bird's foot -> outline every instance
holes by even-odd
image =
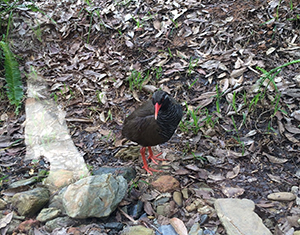
[[[148,147],[148,150],[149,154],[148,159],[151,159],[152,162],[158,165],[159,164],[155,161],[164,161],[167,159],[162,159],[157,157],[159,156],[163,153],[156,154],[158,155],[153,155],[153,153],[151,147]]]
[[[144,165],[142,168],[146,170],[150,175],[153,175],[152,171],[157,172],[163,172],[163,171],[155,169],[149,167]]]

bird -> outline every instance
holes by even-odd
[[[142,168],[152,175],[152,171],[159,172],[161,171],[149,167],[145,155],[147,146],[148,150],[148,159],[152,160],[155,164],[159,164],[156,162],[165,160],[158,158],[162,153],[154,155],[151,146],[162,144],[168,141],[173,135],[183,115],[182,107],[170,94],[162,90],[158,90],[153,93],[152,98],[147,101],[133,111],[130,115],[125,118],[122,129],[122,135],[128,139],[137,143],[142,146],[140,150],[144,164]]]

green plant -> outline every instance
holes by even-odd
[[[188,73],[190,76],[191,74],[196,66],[197,66],[197,64],[199,60],[197,57],[197,59],[193,59],[191,58],[189,62]]]
[[[235,132],[236,130],[237,137],[232,137],[235,138],[242,148],[242,155],[244,155],[245,150],[245,146],[244,142],[241,141],[239,136],[239,132],[234,118],[233,115],[231,116],[232,122],[234,126]]]
[[[135,21],[137,29],[138,28],[142,28],[143,26],[143,25],[140,19],[136,19],[136,18],[132,16],[132,19]]]
[[[144,82],[149,78],[149,75],[150,71],[148,70],[146,75],[144,77],[143,74],[144,73],[134,70],[131,73],[131,74],[128,79],[129,83],[129,87],[132,92],[136,87],[139,90],[141,90]]]
[[[205,157],[204,157],[200,155],[201,156],[194,154],[196,153],[192,152],[191,153],[193,156],[195,160],[205,161],[206,160]]]
[[[160,65],[159,67],[154,69],[155,73],[155,77],[157,81],[158,80],[162,77],[162,68]]]
[[[274,116],[278,110],[284,113],[286,112],[280,108],[279,105],[280,98],[281,96],[279,91],[274,80],[277,75],[281,72],[282,68],[300,62],[300,60],[294,60],[289,62],[270,70],[271,71],[267,71],[264,69],[259,67],[255,67],[259,70],[263,73],[263,74],[257,82],[256,85],[258,88],[258,94],[255,95],[252,99],[249,106],[248,111],[250,111],[252,107],[255,107],[260,100],[264,99],[265,96],[268,88],[270,84],[272,84],[274,88],[276,93],[275,98],[272,102],[274,106],[274,112],[272,116]],[[267,84],[262,90],[263,85],[267,80]]]
[[[151,184],[146,181],[142,180],[134,181],[132,179],[131,183],[131,187],[130,185],[128,193],[130,193],[133,188],[138,188],[140,183],[144,183],[148,185],[149,185]]]
[[[194,84],[200,79],[198,78],[197,78],[192,82],[193,83],[189,85],[188,89],[191,89]]]
[[[175,26],[175,28],[178,28],[178,23],[173,19],[171,19],[171,20]]]
[[[16,107],[15,112],[17,114],[19,113],[19,109],[21,106],[21,102],[23,98],[24,93],[23,92],[21,77],[21,74],[19,69],[19,65],[15,58],[13,53],[11,52],[7,43],[1,40],[0,45],[1,46],[4,56],[4,60],[5,76],[6,84],[7,96],[10,102],[10,104],[14,105]]]

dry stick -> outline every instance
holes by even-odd
[[[132,222],[135,224],[138,224],[140,222],[133,219],[133,218],[126,213],[119,207],[118,208],[118,209],[121,213],[122,214]]]

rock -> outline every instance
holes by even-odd
[[[191,205],[186,206],[186,210],[189,212],[196,210],[198,210],[200,208],[204,207],[206,204],[203,200],[198,198],[199,199],[197,199],[190,204]]]
[[[188,199],[189,197],[188,192],[188,188],[183,188],[185,189],[181,189],[183,190],[181,191],[184,199]]]
[[[113,229],[119,231],[122,229],[123,229],[123,223],[115,222],[108,222],[110,223],[106,223],[102,225],[107,229]]]
[[[189,235],[203,235],[203,231],[200,227],[200,224],[198,223],[194,223],[189,232]]]
[[[135,168],[127,167],[101,167],[98,169],[93,171],[93,175],[99,175],[111,173],[112,174],[115,176],[119,176],[120,175],[124,177],[127,181],[128,182],[129,182],[136,177],[136,171],[133,169]]]
[[[2,210],[6,208],[7,202],[0,198],[0,210]]]
[[[127,208],[129,209],[127,210],[129,215],[134,219],[139,219],[139,217],[143,214],[144,210],[144,204],[141,200],[137,201],[137,203]]]
[[[163,225],[158,228],[158,229],[161,233],[163,235],[178,235],[178,234],[170,224],[166,225]],[[160,233],[156,233],[157,235]]]
[[[31,219],[24,221],[23,222],[19,224],[18,229],[18,231],[24,233],[28,234],[31,229],[36,226],[39,225],[39,221]]]
[[[127,184],[126,180],[122,176],[114,177],[113,178],[112,174],[104,174],[106,175],[90,176],[80,180],[75,183],[68,186],[68,187],[63,195],[63,205],[68,215],[73,218],[78,218],[82,219],[90,217],[96,217],[98,218],[105,217],[111,214],[126,194]]]
[[[300,235],[300,231],[296,231],[292,234],[295,235]]]
[[[38,215],[36,219],[39,221],[44,222],[46,222],[53,219],[58,217],[61,213],[62,212],[58,209],[54,208],[46,208],[42,209],[40,213]]]
[[[49,208],[53,207],[54,208],[59,209],[61,212],[61,214],[66,214],[65,207],[64,209],[63,202],[63,195],[65,192],[67,188],[66,187],[61,190],[60,190],[58,194],[53,196],[50,200],[48,207]]]
[[[176,203],[177,205],[181,207],[183,205],[182,196],[181,192],[175,191],[173,194],[173,199]]]
[[[151,184],[153,187],[161,192],[172,192],[177,189],[178,189],[180,184],[178,180],[173,177],[168,175],[163,175],[165,176],[160,176],[157,180],[151,183]]]
[[[18,187],[30,185],[36,182],[37,182],[37,177],[33,177],[26,179],[17,181],[10,184],[9,187],[10,188],[16,188]]]
[[[265,226],[262,222],[261,218],[254,212],[255,205],[253,201],[246,199],[217,199],[214,203],[217,214],[223,225],[226,230],[226,234],[231,235],[253,234],[257,234],[270,235],[272,234]]]
[[[49,199],[49,191],[45,188],[35,188],[35,189],[18,193],[17,193],[13,196],[12,201],[13,206],[17,208],[19,214],[22,215],[32,215],[39,211],[41,209],[48,203]]]
[[[296,197],[293,193],[287,192],[279,192],[277,193],[272,193],[267,196],[267,197],[269,200],[282,201],[292,201],[296,199]]]
[[[49,188],[51,192],[54,192],[58,190],[56,189],[60,189],[71,184],[75,182],[75,178],[74,173],[73,171],[63,169],[59,169],[54,171],[55,170],[50,171],[49,175],[48,176],[44,181],[43,183]]]
[[[142,235],[140,234],[145,235],[155,235],[154,231],[150,229],[140,225],[136,226],[133,226],[127,227],[124,229],[123,230],[120,234],[121,235]]]
[[[157,214],[162,215],[166,217],[170,214],[171,206],[170,208],[170,203],[165,203],[165,204],[157,206],[156,210]]]
[[[66,216],[67,217],[59,217],[54,219],[47,222],[46,221],[45,227],[48,232],[52,232],[54,229],[66,227],[73,226],[76,224],[76,221]]]

